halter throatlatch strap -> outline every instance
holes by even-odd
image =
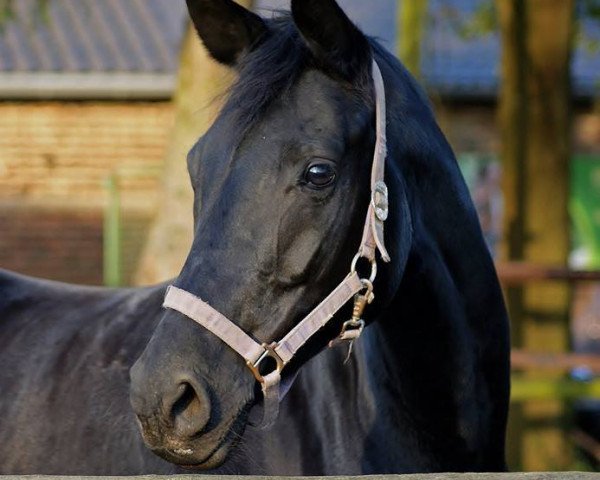
[[[391,260],[385,247],[383,225],[389,213],[388,191],[384,181],[384,173],[386,154],[386,104],[384,82],[377,64],[373,61],[372,71],[376,98],[376,142],[371,175],[371,200],[369,205],[360,246],[349,275],[316,307],[285,336],[278,342],[268,344],[258,342],[219,312],[196,296],[172,285],[167,290],[163,306],[177,311],[188,317],[217,336],[243,358],[247,366],[261,386],[263,394],[263,418],[259,425],[264,428],[273,424],[277,417],[280,399],[281,372],[297,353],[350,299],[355,298],[352,318],[344,323],[341,333],[330,345],[345,341],[354,342],[363,331],[364,322],[361,318],[364,309],[373,299],[373,282],[377,273],[376,255],[377,249],[385,263]],[[361,279],[356,271],[357,260],[363,256],[371,262],[371,275],[369,279]],[[261,367],[263,361],[268,358],[275,362],[274,369],[266,373]]]

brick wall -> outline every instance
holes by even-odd
[[[102,226],[103,220],[102,211],[95,209],[34,207],[30,206],[0,206],[0,267],[39,277],[75,283],[98,285],[102,284],[103,278],[102,266],[103,238]],[[128,212],[123,220],[122,244],[123,256],[123,278],[127,284],[132,279],[151,218],[147,212]]]
[[[104,198],[103,181],[111,170],[119,169],[124,175],[123,187],[131,195],[146,196],[149,191],[156,191],[157,180],[156,174],[162,163],[165,147],[173,120],[173,110],[169,103],[35,103],[0,103],[0,200],[13,199],[65,201],[71,205],[75,201],[82,204],[101,204]]]
[[[0,103],[0,267],[42,277],[84,284],[100,284],[102,280],[102,236],[103,210],[107,202],[105,180],[111,172],[118,172],[122,199],[124,277],[129,278],[135,266],[148,227],[156,206],[161,167],[173,120],[173,109],[169,103]]]

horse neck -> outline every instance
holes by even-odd
[[[393,251],[391,264],[383,268],[383,296],[390,300],[365,333],[370,388],[377,399],[378,412],[385,411],[396,419],[397,431],[389,433],[402,447],[425,453],[428,470],[435,461],[445,470],[459,470],[479,464],[482,469],[498,470],[504,467],[503,448],[508,392],[508,321],[495,270],[467,189],[453,154],[424,100],[409,88],[411,81],[407,76],[400,83],[393,80],[402,72],[384,63],[391,117],[388,126],[388,167],[386,175],[393,193],[402,207],[396,215],[391,211],[386,226],[389,246]],[[384,292],[391,284],[393,291]]]
[[[413,191],[411,208],[414,226],[411,248],[399,287],[391,301],[367,332],[365,341],[368,352],[370,383],[378,404],[399,420],[400,430],[396,432],[399,442],[406,442],[405,438],[412,438],[420,451],[432,453],[427,462],[439,461],[442,469],[472,468],[478,464],[484,469],[503,469],[504,422],[506,417],[508,337],[506,314],[494,267],[473,212],[463,207],[452,215],[440,211],[443,207],[438,205],[433,208],[420,207]],[[445,215],[460,219],[460,231],[442,221]]]

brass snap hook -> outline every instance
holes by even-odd
[[[370,280],[362,279],[361,282],[365,290],[365,293],[357,293],[354,297],[354,305],[352,315],[352,321],[362,321],[361,318],[367,305],[372,303],[374,299],[373,286],[372,282]]]

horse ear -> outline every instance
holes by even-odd
[[[291,7],[293,19],[302,36],[315,57],[325,68],[330,69],[347,80],[353,81],[359,74],[370,70],[370,59],[371,51],[369,43],[365,36],[352,22],[334,0],[292,0]]]
[[[187,5],[190,16],[199,35],[210,54],[215,60],[230,66],[235,66],[243,54],[251,50],[267,32],[267,26],[262,18],[241,6],[232,0],[186,0]]]

